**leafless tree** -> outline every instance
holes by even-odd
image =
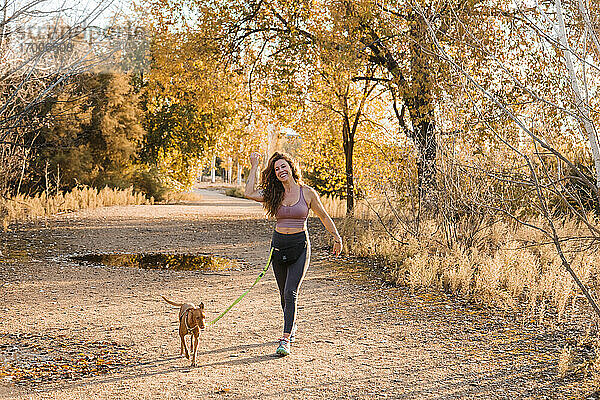
[[[51,123],[43,108],[44,103],[75,75],[108,67],[114,61],[115,53],[122,49],[123,37],[115,37],[115,21],[109,14],[113,12],[114,0],[99,0],[95,3],[59,2],[48,0],[1,0],[0,23],[0,196],[8,196],[18,190],[41,128]]]
[[[590,305],[596,316],[600,318],[600,310],[593,292],[580,278],[573,267],[572,258],[565,249],[565,243],[580,243],[575,248],[583,251],[597,248],[600,241],[600,229],[597,216],[589,212],[593,204],[598,207],[598,184],[600,177],[600,156],[597,126],[599,113],[594,98],[599,88],[600,69],[598,63],[600,55],[598,27],[591,24],[600,16],[591,14],[599,9],[591,2],[575,1],[566,8],[559,0],[549,3],[530,5],[522,4],[512,9],[496,10],[508,30],[518,26],[522,34],[520,46],[539,48],[537,66],[527,65],[517,57],[502,57],[484,40],[479,40],[466,23],[462,26],[470,37],[469,47],[482,56],[481,64],[493,69],[498,77],[518,90],[523,100],[511,103],[502,96],[502,91],[495,90],[469,67],[469,60],[461,59],[457,52],[449,53],[441,38],[447,42],[448,37],[436,19],[436,13],[424,9],[417,1],[410,4],[426,23],[428,36],[434,46],[435,55],[455,72],[453,79],[462,82],[477,123],[493,137],[494,143],[517,161],[512,167],[502,169],[493,165],[481,165],[474,159],[457,161],[451,157],[445,165],[454,165],[443,174],[447,184],[442,184],[441,189],[446,191],[446,199],[460,199],[464,186],[458,185],[459,190],[452,193],[453,180],[475,177],[495,187],[490,193],[485,193],[486,185],[478,185],[479,191],[467,201],[472,209],[466,213],[471,215],[482,210],[491,210],[516,222],[541,232],[555,248],[562,264],[572,277]],[[578,128],[587,145],[587,151],[596,168],[593,178],[571,154],[557,146],[560,139],[573,140],[565,127],[570,125]],[[524,118],[524,104],[530,107],[528,113],[533,116],[537,110],[548,110],[558,118],[559,126],[547,126],[548,130],[537,129]],[[540,90],[538,86],[518,73],[528,68],[556,68],[556,74],[543,84],[550,87],[548,91]],[[566,237],[559,227],[566,213],[575,218],[584,233],[574,237]],[[527,208],[542,219],[529,218],[522,210]],[[509,130],[492,122],[499,118]],[[507,137],[509,133],[518,132],[516,141]],[[456,211],[456,204],[449,209]],[[457,217],[464,220],[465,214]]]

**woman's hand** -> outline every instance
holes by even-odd
[[[342,248],[343,246],[341,237],[337,237],[335,240],[333,247],[333,253],[335,256],[339,256],[341,254]]]
[[[253,168],[258,167],[261,155],[257,152],[254,152],[249,155],[251,166]]]

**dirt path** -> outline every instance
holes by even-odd
[[[199,367],[189,368],[187,360],[178,357],[176,310],[159,298],[162,293],[170,298],[205,303],[210,320],[229,305],[254,280],[266,259],[272,226],[257,203],[223,196],[214,192],[204,192],[199,204],[114,207],[63,215],[45,222],[28,225],[4,234],[0,270],[0,361],[26,368],[45,360],[103,371],[83,376],[63,370],[53,382],[14,383],[9,376],[0,377],[0,397],[20,399],[205,399],[216,398],[255,399],[513,399],[578,398],[589,392],[585,382],[557,378],[557,360],[568,333],[510,322],[493,313],[474,309],[441,294],[417,294],[382,284],[352,260],[331,260],[319,220],[309,220],[314,256],[300,294],[298,340],[290,357],[280,358],[273,355],[282,322],[275,281],[271,272],[223,319],[200,335]],[[222,273],[180,272],[80,265],[67,260],[71,254],[114,252],[208,253],[237,259],[242,268]]]

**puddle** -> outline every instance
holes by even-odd
[[[183,271],[219,271],[237,268],[237,264],[234,261],[224,258],[206,255],[172,254],[155,253],[153,254],[92,254],[73,256],[69,258],[81,264],[98,264],[116,267],[128,267],[146,269],[161,269]]]

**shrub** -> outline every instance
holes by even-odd
[[[352,219],[347,219],[343,228],[346,250],[360,257],[368,257],[378,260],[382,271],[389,281],[414,288],[433,288],[464,297],[478,304],[514,311],[518,307],[541,318],[550,313],[562,320],[582,296],[569,273],[565,269],[552,244],[547,242],[540,232],[524,225],[515,225],[504,221],[482,228],[481,235],[487,239],[480,247],[474,246],[468,247],[459,245],[449,248],[444,241],[445,234],[436,221],[421,221],[421,233],[418,238],[400,236],[404,243],[395,240],[377,223]],[[568,242],[563,244],[564,251],[570,255],[573,267],[580,278],[587,286],[595,289],[599,287],[600,260],[597,256],[597,245],[584,249]],[[562,224],[560,234],[564,237],[575,237],[582,234],[575,222]]]
[[[161,181],[158,170],[155,167],[147,169],[137,170],[133,177],[133,184],[135,189],[144,193],[149,198],[154,198],[155,201],[160,202],[164,200],[168,190],[165,184]]]
[[[228,188],[225,190],[225,195],[232,197],[243,198],[245,198],[244,191],[245,190],[241,187],[236,187],[238,186],[234,187]]]

